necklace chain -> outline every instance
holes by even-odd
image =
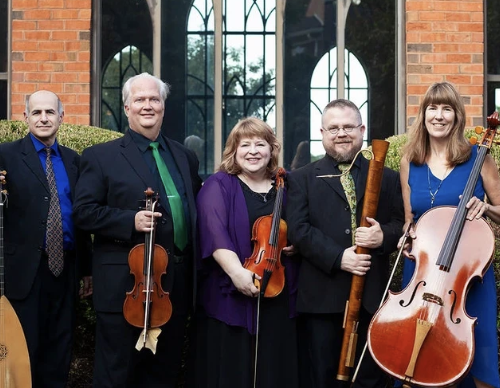
[[[448,166],[446,169],[442,179],[440,181],[437,188],[434,192],[432,192],[430,178],[430,169],[428,165],[428,184],[429,192],[431,200],[431,207],[432,209],[435,199],[435,198],[443,182],[447,175],[448,170]]]

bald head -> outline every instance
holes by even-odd
[[[34,93],[26,98],[26,109],[24,113],[25,120],[28,125],[30,133],[47,146],[51,146],[55,141],[58,129],[63,120],[64,113],[61,101],[55,93],[46,90],[42,90]]]

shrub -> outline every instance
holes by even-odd
[[[86,148],[92,145],[105,142],[123,136],[121,133],[91,126],[68,124],[63,123],[60,127],[57,136],[58,142],[63,145],[73,149],[80,154]],[[25,136],[28,132],[27,124],[23,121],[14,121],[0,120],[0,143],[17,140]]]

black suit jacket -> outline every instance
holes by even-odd
[[[41,163],[30,136],[28,135],[22,139],[13,142],[0,144],[0,168],[7,171],[5,188],[8,192],[8,201],[4,209],[5,215],[4,220],[5,286],[6,296],[10,299],[20,300],[25,298],[31,290],[40,262],[46,231],[46,227],[50,198],[50,193],[46,176]],[[75,271],[74,275],[76,280],[79,275],[90,275],[90,236],[75,228],[76,257],[79,263],[75,268],[80,268],[80,274]],[[75,187],[79,172],[79,155],[74,151],[66,147],[58,145],[69,180],[72,198],[74,200]],[[74,280],[73,284],[79,284]]]
[[[344,311],[346,302],[349,298],[349,294],[352,275],[340,269],[340,260],[345,249],[352,246],[350,209],[341,183],[339,178],[316,178],[320,175],[340,174],[332,158],[327,155],[322,159],[292,172],[288,178],[288,199],[287,210],[289,239],[297,247],[302,258],[299,280],[297,308],[299,312],[314,313],[336,313]],[[366,277],[363,300],[363,305],[369,312],[374,313],[379,305],[389,274],[389,254],[395,250],[402,231],[404,216],[399,174],[385,167],[383,175],[379,204],[376,219],[381,225],[384,235],[383,245],[371,251],[371,267]],[[355,182],[357,202],[357,223],[359,226],[361,215],[369,163],[364,157],[360,157],[359,168]]]
[[[155,179],[133,139],[128,132],[122,138],[87,148],[82,154],[81,163],[81,176],[77,184],[74,212],[75,224],[94,235],[93,274],[93,288],[94,306],[97,311],[108,312],[121,312],[127,291],[131,290],[134,284],[128,264],[128,255],[131,248],[138,244],[144,243],[144,234],[135,232],[135,215],[140,210],[141,202],[145,197],[145,190],[149,187],[158,192]],[[165,137],[166,142],[176,162],[185,184],[188,204],[190,213],[191,228],[190,241],[195,242],[195,231],[196,219],[195,196],[201,186],[201,180],[198,174],[198,161],[194,153],[180,144]],[[162,218],[157,222],[156,233],[156,243],[162,245],[170,256],[174,251],[172,217],[162,209]],[[173,260],[171,259],[167,268],[167,276],[163,277],[162,285],[165,291],[170,292],[174,281],[189,281],[193,279],[174,279]],[[186,306],[175,306],[172,299],[174,313],[186,308]],[[192,252],[196,252],[195,245]]]

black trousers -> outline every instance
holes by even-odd
[[[301,388],[326,388],[345,387],[350,385],[336,379],[341,351],[343,332],[343,314],[303,314],[299,316],[299,336],[300,384]],[[388,380],[384,373],[373,360],[367,349],[359,373],[353,386],[355,388],[385,388]],[[358,330],[358,337],[355,366],[352,372],[353,374],[366,341],[367,328],[371,319],[371,315],[363,309],[360,313],[360,322]]]
[[[75,280],[74,257],[70,254],[65,256],[65,262],[63,272],[56,278],[48,268],[47,255],[43,253],[35,282],[27,298],[23,300],[9,300],[16,312],[23,328],[27,343],[31,366],[33,388],[65,388],[67,383],[71,360],[71,352],[73,340],[75,317],[76,287]]]
[[[134,349],[142,330],[132,326],[125,320],[122,312],[114,312],[96,311],[96,339],[93,382],[93,388],[175,388],[178,381],[181,369],[186,337],[186,326],[192,300],[191,266],[185,262],[177,262],[171,261],[172,265],[169,264],[168,271],[175,271],[173,289],[170,295],[173,312],[169,321],[161,327],[162,331],[158,338],[156,354],[145,348],[139,351]]]

